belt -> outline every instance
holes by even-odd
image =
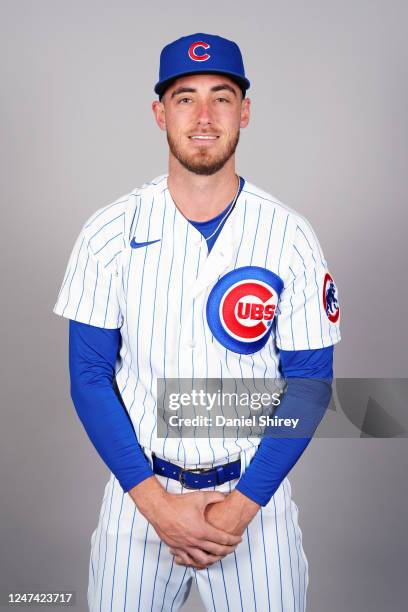
[[[185,469],[158,457],[152,453],[153,471],[157,474],[179,481],[184,488],[191,489],[198,489],[220,485],[231,480],[239,478],[241,470],[241,459],[211,468]]]

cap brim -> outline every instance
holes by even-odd
[[[250,88],[250,81],[238,74],[231,72],[221,71],[213,69],[201,70],[196,70],[189,72],[182,72],[176,73],[168,77],[165,80],[157,82],[154,88],[155,93],[161,97],[171,82],[178,78],[183,76],[187,76],[197,74],[205,74],[211,73],[224,75],[230,78],[236,82],[242,90],[246,90]]]

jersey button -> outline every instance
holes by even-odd
[[[195,348],[197,343],[196,342],[196,341],[191,339],[187,342],[187,346],[192,349],[194,349]]]

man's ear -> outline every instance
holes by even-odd
[[[250,109],[251,101],[249,98],[245,98],[242,102],[241,111],[241,115],[240,128],[244,128],[248,125],[250,116]]]
[[[163,103],[157,100],[156,100],[152,102],[152,110],[157,124],[161,130],[165,131],[166,129],[165,112]]]

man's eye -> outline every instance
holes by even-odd
[[[218,97],[217,100],[223,102],[229,102],[229,99],[222,97]]]
[[[191,102],[191,98],[182,98],[178,100],[178,104],[186,104],[190,102]]]

